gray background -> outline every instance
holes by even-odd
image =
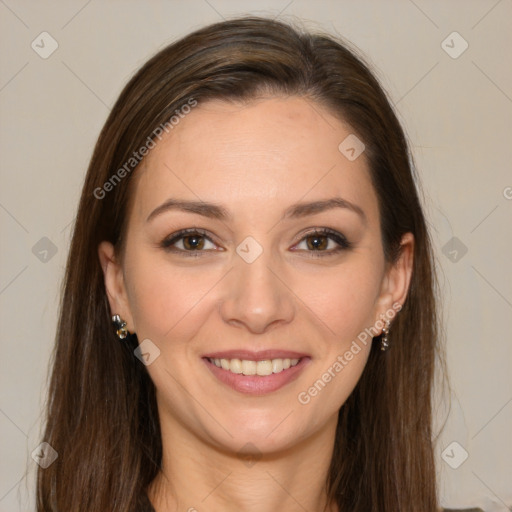
[[[33,484],[36,464],[30,455],[41,441],[41,405],[45,395],[48,361],[55,333],[59,291],[70,238],[70,230],[84,175],[96,139],[110,109],[126,81],[144,61],[164,45],[207,23],[246,13],[278,16],[284,20],[303,20],[306,27],[344,36],[363,51],[390,95],[408,133],[420,173],[441,276],[448,360],[452,386],[451,411],[441,402],[436,417],[438,426],[447,420],[436,449],[444,506],[480,506],[487,512],[512,510],[512,451],[510,433],[512,418],[511,345],[510,324],[512,308],[511,236],[512,188],[511,158],[512,106],[512,70],[509,51],[512,47],[512,4],[511,0],[447,1],[407,0],[381,1],[230,1],[226,0],[160,1],[69,1],[37,2],[0,0],[1,28],[0,112],[2,123],[0,138],[1,179],[0,198],[1,251],[0,260],[1,356],[0,377],[0,511],[33,510]],[[41,32],[48,32],[59,47],[50,55],[52,40]]]

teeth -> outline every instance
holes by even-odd
[[[229,371],[238,374],[242,373],[242,365],[240,360],[238,359],[234,359],[230,361],[226,360],[227,361],[229,362]]]
[[[255,375],[257,370],[257,365],[260,364],[255,361],[249,360],[242,360],[241,364],[242,368],[242,373],[245,375]]]
[[[213,359],[208,359],[218,367],[232,372],[236,374],[265,376],[280,372],[296,365],[297,365],[300,359],[277,359],[256,361],[235,359],[221,359],[217,358]]]
[[[283,360],[281,359],[275,359],[273,360],[272,361],[272,372],[274,373],[278,373],[282,371],[283,369]]]

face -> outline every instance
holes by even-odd
[[[183,430],[212,446],[237,451],[249,441],[262,452],[286,449],[336,423],[338,411],[354,388],[364,369],[371,346],[371,337],[361,334],[379,322],[380,316],[405,300],[411,269],[412,237],[405,236],[401,260],[392,267],[384,262],[377,197],[372,185],[364,153],[351,161],[337,148],[352,130],[318,105],[297,97],[257,99],[242,105],[213,100],[197,106],[147,155],[142,169],[137,169],[123,256],[118,258],[107,241],[98,248],[113,315],[119,313],[150,355],[147,369],[156,387],[163,432],[176,434]]]

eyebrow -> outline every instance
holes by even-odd
[[[217,219],[223,221],[228,221],[232,219],[232,216],[228,210],[222,206],[212,203],[201,201],[191,201],[175,199],[168,199],[150,213],[146,220],[148,222],[155,218],[155,217],[168,211],[177,210],[197,214],[205,217]],[[297,203],[290,206],[285,212],[283,218],[287,219],[300,218],[320,213],[331,209],[338,208],[347,209],[359,215],[364,222],[366,222],[366,216],[363,210],[357,205],[344,199],[337,197],[305,203]]]

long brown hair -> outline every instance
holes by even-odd
[[[162,446],[154,386],[144,366],[132,354],[138,340],[132,335],[128,344],[120,343],[112,329],[109,306],[97,252],[98,244],[105,239],[119,247],[126,224],[130,184],[137,166],[126,167],[134,152],[156,138],[155,130],[166,123],[186,102],[216,99],[247,101],[263,93],[303,96],[323,106],[348,124],[365,145],[372,181],[378,197],[384,253],[388,263],[399,257],[401,235],[411,231],[415,238],[413,273],[408,296],[393,324],[389,337],[392,348],[384,354],[374,342],[368,363],[353,393],[340,410],[334,451],[326,487],[341,509],[356,512],[433,512],[437,510],[436,481],[433,452],[431,391],[438,344],[435,274],[431,244],[418,193],[417,180],[406,137],[385,93],[361,57],[346,43],[332,36],[310,34],[278,21],[255,17],[242,17],[207,26],[164,48],[144,65],[125,86],[101,131],[85,178],[66,268],[48,399],[44,438],[60,455],[48,468],[38,470],[37,511],[135,512],[141,509],[147,488],[160,469]],[[125,165],[121,180],[112,178]]]

